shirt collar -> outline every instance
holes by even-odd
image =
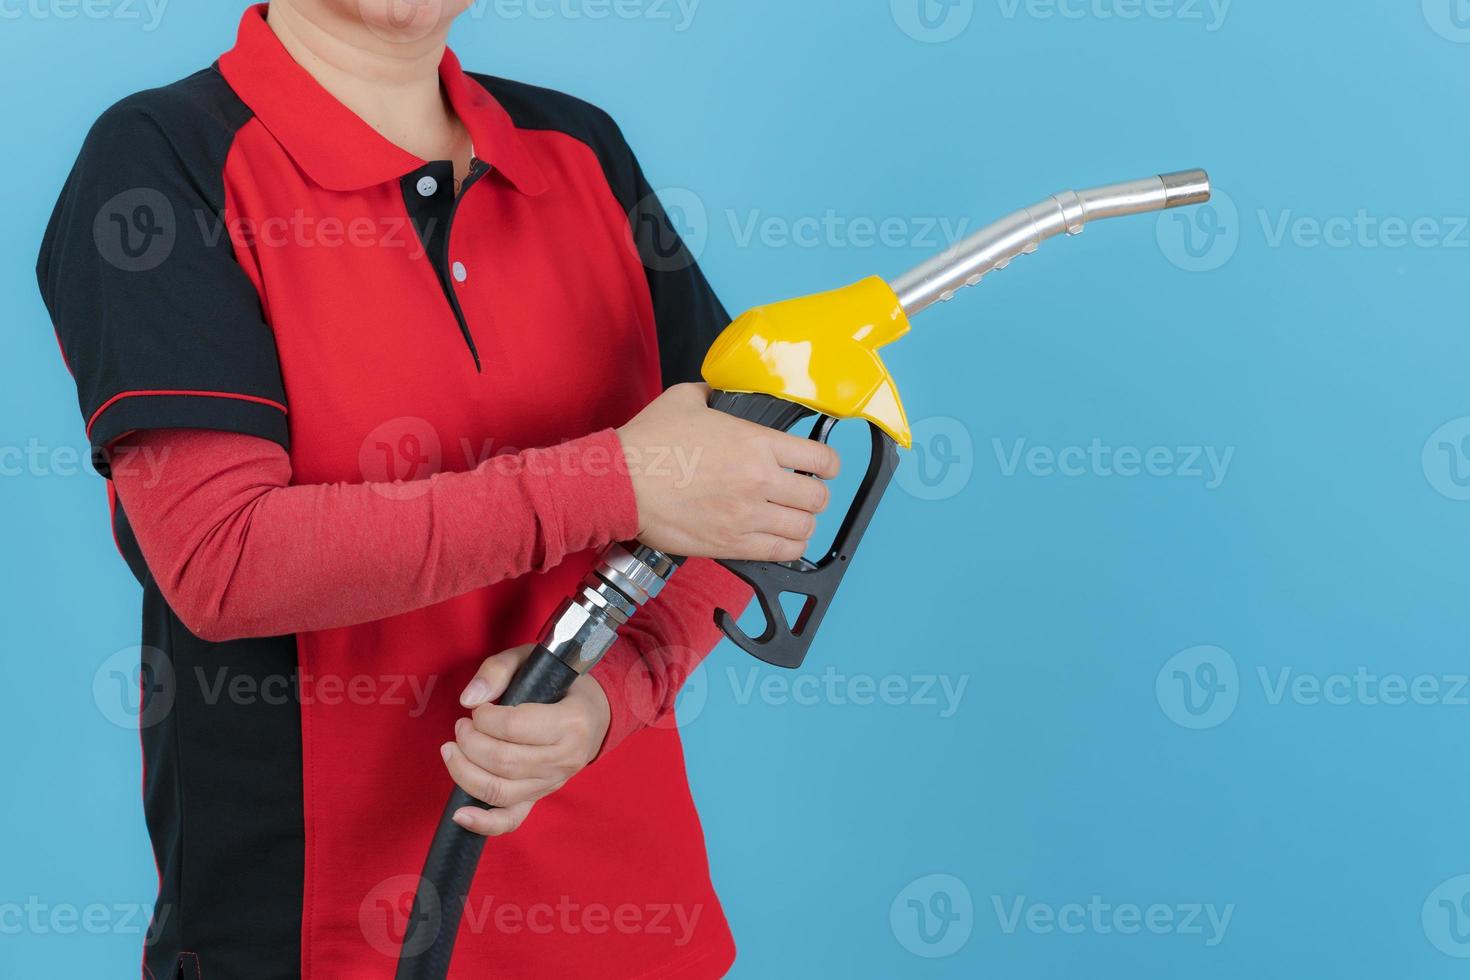
[[[220,57],[218,67],[231,87],[313,181],[332,191],[352,191],[392,181],[428,162],[388,141],[333,96],[290,56],[265,20],[267,4],[258,4],[244,11],[235,47]],[[546,190],[545,178],[505,110],[483,86],[463,71],[454,53],[446,48],[439,70],[441,84],[455,112],[469,131],[477,158],[504,175],[520,192],[534,196]]]

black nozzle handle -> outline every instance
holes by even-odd
[[[456,786],[442,813],[425,862],[406,929],[395,980],[446,980],[453,949],[475,871],[485,844],[485,837],[462,828],[451,819],[458,810],[467,806],[492,808]],[[498,704],[512,706],[527,703],[556,703],[563,699],[579,674],[539,644],[515,675]]]

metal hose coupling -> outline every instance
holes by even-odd
[[[580,675],[584,674],[601,659],[616,639],[618,631],[641,607],[658,595],[684,559],[633,542],[608,545],[575,594],[564,601],[547,624],[539,640],[539,644]]]

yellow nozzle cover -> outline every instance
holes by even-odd
[[[702,374],[715,390],[769,394],[839,419],[862,418],[875,424],[905,449],[911,446],[911,431],[894,382],[876,350],[906,334],[911,326],[894,291],[881,278],[871,277],[841,289],[757,307],[736,318],[717,339],[703,363]]]

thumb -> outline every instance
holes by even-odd
[[[473,708],[481,704],[492,702],[502,696],[518,668],[526,660],[533,648],[533,644],[525,644],[507,650],[486,659],[460,696],[460,704],[466,708]]]

